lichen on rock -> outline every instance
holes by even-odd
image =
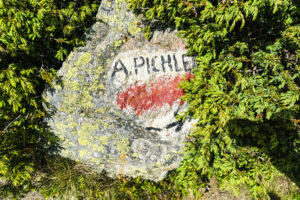
[[[44,97],[55,110],[51,117],[47,118],[47,122],[54,134],[60,138],[62,150],[61,155],[69,158],[87,163],[100,171],[105,170],[112,178],[121,175],[134,177],[141,176],[147,179],[158,181],[164,178],[168,171],[178,167],[183,158],[182,149],[187,136],[195,122],[189,118],[184,121],[176,121],[176,115],[185,110],[187,105],[179,99],[183,92],[178,86],[179,82],[184,80],[183,75],[187,78],[192,78],[191,70],[195,64],[194,59],[186,55],[187,51],[183,41],[176,36],[176,32],[166,31],[156,31],[150,41],[146,40],[139,26],[139,17],[128,11],[125,0],[103,0],[97,16],[97,21],[85,34],[86,46],[75,49],[68,57],[58,72],[58,80],[54,82],[54,87],[45,91]]]

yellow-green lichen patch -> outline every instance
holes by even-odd
[[[100,144],[93,144],[89,145],[91,146],[93,151],[97,152],[101,152],[104,153],[104,146]]]
[[[100,83],[102,84],[99,84],[99,89],[104,90],[105,88],[104,84]]]
[[[103,128],[105,130],[109,128],[110,124],[104,121],[98,120],[97,121]]]
[[[80,106],[81,104],[81,107],[86,109],[93,108],[95,106],[94,103],[92,103],[93,98],[92,97],[89,93],[88,91],[83,91],[82,94],[81,99],[79,103]]]
[[[64,148],[68,148],[73,147],[76,145],[70,141],[72,140],[70,140],[66,138],[62,143],[62,145]]]
[[[107,66],[113,61],[111,59],[107,58],[105,61],[105,65]]]
[[[74,57],[74,52],[72,51],[68,56],[66,60],[68,63],[71,59],[72,61],[73,55]]]
[[[62,131],[66,131],[64,130],[68,129],[68,124],[60,122],[55,124],[56,128]]]
[[[128,139],[123,137],[122,139],[116,142],[116,147],[118,151],[119,151],[121,155],[125,155],[129,152],[130,148],[129,144],[130,144],[129,140]]]
[[[84,146],[88,146],[90,143],[88,137],[85,136],[87,135],[80,135],[78,139],[78,143]]]
[[[104,169],[105,165],[101,163],[103,162],[101,161],[96,161],[98,160],[94,161],[93,162],[98,165],[98,169],[101,171]]]
[[[97,129],[98,131],[98,124],[86,122],[87,123],[83,123],[81,127],[81,131],[87,132],[88,133],[92,133],[96,131]]]
[[[168,154],[166,155],[165,155],[164,159],[167,160],[168,160],[173,156],[169,154]]]
[[[58,136],[60,142],[63,143],[66,139],[65,134],[64,136],[64,132],[59,129],[57,129],[56,131],[55,129],[56,135],[57,136]]]
[[[110,137],[111,142],[112,141],[116,141],[118,137],[119,138],[120,137],[120,133],[116,132],[114,133],[112,133]]]
[[[114,46],[115,48],[120,47],[123,42],[123,40],[118,40],[114,42]]]
[[[89,152],[86,150],[80,150],[79,152],[79,156],[80,158],[84,158]]]
[[[101,164],[97,166],[102,170],[103,168],[104,170],[105,165],[104,167],[104,164]]]
[[[112,5],[111,2],[107,1],[105,2],[107,7],[111,8]]]
[[[142,176],[147,174],[147,171],[143,169],[133,166],[130,166],[129,173],[133,175],[133,177]]]
[[[115,128],[114,127],[114,124],[111,124],[103,121],[99,121],[99,124],[101,124],[104,130],[111,129]]]
[[[102,83],[100,82],[99,84],[97,77],[95,76],[93,81],[90,85],[83,87],[83,88],[84,91],[88,91],[90,93],[94,93],[102,89],[102,91],[105,90],[105,85]]]
[[[75,64],[75,66],[84,66],[86,65],[91,61],[92,57],[90,53],[83,53],[79,58]]]
[[[72,130],[76,129],[77,125],[78,127],[78,122],[77,124],[69,114],[66,119],[66,121],[71,129],[74,129]]]
[[[103,108],[99,108],[95,110],[96,113],[100,113],[104,114],[105,113],[105,109]]]
[[[98,126],[97,124],[89,123],[85,123],[81,125],[81,130],[78,131],[78,140],[79,144],[84,145],[82,146],[87,146],[91,145],[91,141],[93,141],[93,134],[97,129],[98,131]]]
[[[101,50],[100,52],[97,53],[97,55],[99,58],[98,59],[100,63],[103,59],[103,57],[102,59],[103,54]]]
[[[129,32],[130,34],[134,35],[140,32],[141,30],[137,25],[139,20],[131,13],[128,12],[126,2],[125,0],[117,0],[115,6],[114,4],[115,10],[115,12],[118,14],[112,15],[106,16],[106,15],[99,12],[97,17],[103,21],[107,23],[112,24],[117,28],[117,30],[125,32]],[[115,43],[115,47],[117,47],[120,45]]]
[[[104,71],[103,66],[98,66],[97,71],[100,75],[101,74],[105,72],[105,69]]]
[[[47,103],[50,103],[50,95],[48,91],[47,93],[43,93],[42,98],[43,101]]]
[[[156,166],[161,168],[162,166],[163,168],[163,164],[160,162],[156,162],[155,165]]]
[[[70,91],[79,91],[80,89],[79,83],[75,80],[66,79],[64,82],[64,88],[66,88]]]
[[[86,68],[84,69],[87,75],[90,79],[90,82],[88,83],[85,82],[85,77],[82,78],[81,82],[85,83],[84,84],[84,85],[81,89],[81,90],[86,92],[87,96],[89,92],[90,93],[96,93],[102,92],[98,90],[105,90],[105,85],[100,81],[100,75],[105,72],[105,71],[102,66],[98,66],[91,69],[90,68]]]
[[[99,140],[102,145],[107,145],[108,143],[109,137],[107,136],[101,136],[100,135]]]
[[[70,67],[72,66],[68,67],[67,74],[66,72],[66,77],[67,79],[74,78],[76,77],[78,72],[78,68],[76,67]]]
[[[128,31],[131,35],[135,35],[139,33],[141,30],[142,29],[138,27],[138,21],[137,20],[128,24]]]
[[[108,127],[108,129],[114,129],[114,124],[110,124]]]
[[[137,160],[139,157],[137,153],[136,152],[131,155],[131,156],[135,158]]]
[[[79,96],[78,93],[74,92],[69,92],[64,94],[64,103],[59,105],[58,107],[58,111],[59,110],[66,113],[71,113],[75,110],[77,105],[78,105]]]
[[[72,152],[69,150],[64,149],[61,151],[61,155],[62,155],[67,157],[72,156]]]
[[[126,3],[126,0],[116,0],[116,1],[119,5],[117,6],[121,7],[122,6],[121,3],[122,3]],[[122,5],[126,6],[124,4]]]
[[[170,153],[174,153],[177,154],[179,152],[174,149],[172,149],[171,148]]]
[[[123,19],[129,18],[129,15],[128,17],[127,12],[126,3],[121,2],[117,2],[117,3],[115,6],[114,4],[115,10],[117,14],[113,15],[106,16],[100,12],[97,14],[97,18],[102,20],[104,22],[109,24],[113,24],[117,29],[117,30],[122,31],[127,31],[124,29],[124,25],[128,22],[127,21]]]
[[[68,115],[66,119],[64,121],[56,123],[55,125],[57,130],[58,130],[59,133],[63,134],[64,132],[68,132],[74,134],[76,134],[76,129],[78,124],[74,121],[70,115]],[[61,138],[65,138],[64,136],[60,136]]]
[[[54,83],[53,86],[55,90],[60,91],[62,90],[62,86],[63,85]]]
[[[97,165],[98,165],[98,166],[101,171],[104,167],[103,160],[98,158],[93,157],[92,156],[91,161]]]
[[[78,125],[77,123],[73,121],[72,117],[70,115],[68,116],[67,117],[64,122],[59,122],[55,124],[56,128],[64,132],[65,131],[68,129],[74,130],[77,126]]]

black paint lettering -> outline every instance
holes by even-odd
[[[169,55],[166,57],[168,58],[167,61],[166,61],[164,56],[161,56],[161,61],[163,72],[165,72],[165,64],[168,63],[168,65],[171,71],[174,69],[172,69],[171,56]]]
[[[186,61],[185,60],[186,54],[183,54],[182,56],[182,60],[185,72],[191,71],[191,68],[188,68],[188,63],[190,62]]]
[[[178,67],[178,63],[175,55],[173,55],[173,58],[175,66],[175,71],[178,72],[182,71],[183,70]]]
[[[149,75],[150,73],[150,64],[149,59],[150,58],[146,57],[147,71]]]
[[[155,59],[158,57],[156,56],[151,59],[152,70],[155,72],[159,72],[160,70],[155,67]]]
[[[170,129],[171,128],[176,127],[175,131],[177,132],[181,131],[183,126],[185,122],[186,121],[178,120],[180,121],[176,121],[172,123],[167,125],[166,128],[166,129]]]
[[[120,59],[118,59],[115,64],[114,66],[114,70],[112,74],[112,78],[115,76],[116,72],[125,71],[123,72],[127,75],[125,76],[128,76],[128,71],[123,63]],[[121,67],[119,68],[118,69],[118,65],[120,62]]]
[[[134,59],[135,67],[134,65],[135,69],[135,73],[137,74],[138,70],[138,68],[142,67],[145,63],[145,61],[143,57],[141,55],[140,58],[142,61],[140,64],[137,64],[137,62],[138,58],[134,58]]]
[[[189,72],[195,67],[196,63],[196,62],[194,57],[190,57],[191,60],[192,58],[192,63],[190,64],[192,64],[191,68],[188,68],[188,64],[191,63],[189,61],[185,61],[186,56],[187,58],[186,54],[183,54],[182,56],[182,60],[185,72]]]
[[[160,128],[150,127],[146,127],[146,131],[147,130],[151,131],[150,130],[158,131],[162,131],[162,129]]]
[[[195,66],[196,68],[196,61],[195,57],[192,57],[192,70]]]

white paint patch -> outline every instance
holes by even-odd
[[[193,57],[186,56],[186,49],[179,49],[176,52],[172,51],[161,50],[153,52],[142,50],[132,50],[125,52],[119,53],[110,66],[108,74],[108,80],[113,87],[115,87],[117,92],[121,92],[135,85],[135,87],[145,85],[145,90],[150,92],[152,83],[158,83],[168,84],[168,80],[172,80],[174,77],[181,76],[190,72],[195,65],[195,61]],[[193,126],[193,122],[190,120],[186,120],[185,122],[177,121],[176,115],[183,111],[187,107],[187,103],[183,104],[179,98],[172,104],[167,103],[157,109],[140,110],[142,114],[139,113],[129,105],[124,108],[123,111],[131,115],[138,115],[138,121],[143,124],[146,129],[149,130],[149,134],[155,134],[160,136],[161,140],[174,142],[181,145],[185,139],[185,137]],[[128,92],[124,100],[137,98],[141,100],[141,105],[143,100],[140,98],[146,94],[143,87],[140,92],[138,89],[133,92]],[[172,86],[169,91],[175,91],[179,89],[175,85],[173,89]],[[162,86],[158,86],[158,90],[164,90],[163,84]],[[148,98],[149,104],[153,103]],[[139,102],[135,102],[135,104],[139,104]],[[160,81],[164,79],[167,81]]]

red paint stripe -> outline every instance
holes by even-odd
[[[152,83],[148,86],[145,84],[140,85],[136,84],[126,89],[126,91],[117,94],[117,103],[120,107],[122,109],[130,107],[135,111],[137,111],[137,115],[141,115],[143,111],[148,110],[158,109],[162,107],[166,104],[168,104],[171,106],[184,94],[183,90],[178,88],[180,82],[184,80],[183,76],[176,76],[175,78],[171,78],[167,79],[159,78],[157,82]],[[186,76],[189,79],[193,77],[192,73],[187,73]]]

